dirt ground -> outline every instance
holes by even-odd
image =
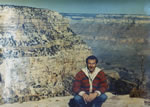
[[[110,93],[106,93],[108,97],[108,98],[104,104],[103,103],[102,107],[110,107],[108,106],[115,107],[150,107],[150,99],[148,100],[149,99],[134,98],[130,98],[129,95],[121,95],[117,96]],[[70,99],[74,96],[66,96],[64,97],[55,97],[51,98],[38,101],[34,101],[19,103],[10,104],[6,104],[0,105],[0,107],[69,107],[68,105],[69,99]]]

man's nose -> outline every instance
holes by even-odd
[[[90,64],[90,66],[93,66],[93,64]]]

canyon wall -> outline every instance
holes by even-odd
[[[87,56],[91,54],[91,50],[89,48],[70,28],[68,20],[58,13],[50,10],[36,8],[15,6],[0,6],[0,78],[0,104],[6,103],[21,102],[33,100],[39,100],[45,98],[56,96],[61,96],[70,95],[68,88],[74,75],[83,67],[85,66],[85,60]]]
[[[70,24],[73,31],[85,41],[91,48],[93,52],[101,61],[99,65],[107,69],[119,68],[123,68],[127,69],[131,71],[140,72],[141,70],[142,56],[144,60],[143,65],[144,63],[144,69],[148,71],[150,70],[149,66],[150,62],[149,56],[150,44],[150,31],[149,33],[150,25],[150,16],[138,15],[112,14],[84,14],[62,13],[62,15],[66,17],[70,20]]]

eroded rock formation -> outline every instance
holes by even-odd
[[[75,35],[70,28],[67,20],[58,13],[56,12],[44,9],[26,7],[14,6],[0,6],[0,71],[1,75],[0,90],[1,100],[0,98],[1,103],[5,103],[21,102],[32,100],[38,100],[49,97],[54,96],[60,96],[69,95],[68,91],[66,91],[67,87],[65,87],[64,82],[66,75],[74,75],[79,69],[85,65],[85,58],[92,53],[91,51],[81,39]]]

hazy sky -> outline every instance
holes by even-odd
[[[48,8],[48,9],[60,12],[71,13],[102,13],[119,14],[145,14],[150,15],[150,0],[0,0],[0,3],[3,4],[10,4],[19,5],[30,6],[44,8]]]

